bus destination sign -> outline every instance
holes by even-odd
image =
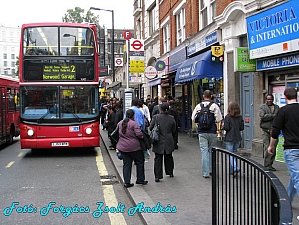
[[[62,65],[44,65],[43,68],[43,80],[76,80],[76,69],[75,65],[68,65],[70,66]]]

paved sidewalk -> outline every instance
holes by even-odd
[[[179,132],[179,149],[174,151],[173,155],[175,166],[173,179],[165,175],[164,171],[164,178],[159,182],[155,182],[153,168],[153,164],[154,152],[151,159],[146,162],[145,169],[146,180],[148,180],[148,185],[136,185],[126,190],[135,204],[143,202],[145,207],[154,207],[158,204],[165,207],[176,207],[177,213],[141,213],[146,224],[159,224],[163,225],[170,224],[193,224],[212,225],[211,184],[211,178],[202,178],[201,165],[201,154],[197,137],[190,137],[187,133]],[[122,168],[122,160],[118,159],[114,150],[109,150],[110,141],[106,131],[101,130],[101,136],[104,144],[101,148],[106,147],[123,183]],[[287,168],[285,163],[275,162],[274,167],[278,170],[274,173],[286,187],[289,179]],[[299,224],[299,221],[296,220],[296,216],[299,215],[299,199],[296,195],[293,205],[293,224]],[[254,156],[249,157],[263,165],[263,158]],[[135,183],[136,168],[132,169],[132,177],[131,182]]]

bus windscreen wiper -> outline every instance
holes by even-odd
[[[50,114],[50,110],[49,110],[37,120],[38,123],[42,123],[43,119],[49,114]]]
[[[68,113],[74,114],[72,115],[80,122],[82,122],[82,119],[78,117],[78,115],[77,114],[72,112],[66,105],[64,108]]]

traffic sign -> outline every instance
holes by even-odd
[[[148,78],[148,79],[152,79],[156,77],[157,75],[157,71],[155,67],[153,66],[147,66],[144,72],[144,76]]]
[[[115,65],[118,66],[123,66],[123,58],[115,58]]]
[[[144,51],[144,41],[139,39],[130,39],[130,51]]]
[[[132,35],[130,31],[129,30],[125,30],[123,33],[123,37],[127,40],[129,40],[130,39]]]

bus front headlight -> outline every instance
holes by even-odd
[[[88,135],[92,133],[92,129],[88,127],[87,129],[86,127],[86,134],[88,134]]]
[[[27,132],[28,136],[33,136],[34,135],[34,131],[31,129],[30,128]]]

